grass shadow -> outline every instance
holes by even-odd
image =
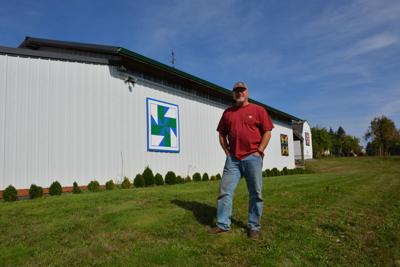
[[[175,199],[170,202],[178,206],[187,210],[191,211],[196,219],[200,224],[212,227],[215,226],[214,217],[215,219],[217,210],[216,208],[206,204],[194,201],[186,201]],[[243,222],[236,220],[232,218],[231,220],[234,225],[238,227],[246,229],[247,227]]]

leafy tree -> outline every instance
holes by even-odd
[[[332,153],[336,156],[340,156],[339,157],[344,155],[343,147],[346,139],[346,133],[342,126],[339,126],[337,130],[334,134],[334,136],[331,136],[332,149]]]
[[[343,141],[341,149],[342,149],[342,154],[346,156],[352,156],[361,154],[362,147],[360,146],[359,142],[360,142],[359,138],[353,136],[347,135],[342,138]]]
[[[330,126],[329,133],[330,137],[333,139],[335,137],[335,133],[331,127]]]
[[[345,131],[342,127],[343,126],[339,126],[338,130],[336,132],[336,136],[340,138],[344,138],[346,136],[346,132]]]
[[[400,137],[399,140],[396,141],[391,144],[389,150],[390,155],[400,155]]]
[[[330,149],[332,144],[330,136],[328,132],[325,128],[315,127],[311,128],[311,129],[313,140],[313,153],[315,158],[317,158],[323,155],[325,151],[326,151]]]
[[[399,140],[399,133],[395,126],[395,123],[390,119],[383,115],[380,117],[375,117],[370,123],[370,125],[364,137],[366,141],[371,140],[371,142],[377,149],[377,155],[382,156],[386,156],[390,155],[389,153],[390,145],[396,143],[397,140]]]
[[[328,132],[325,128],[316,127],[312,128],[313,144],[313,152],[315,159],[325,154],[326,151],[330,151],[332,155],[339,156],[350,156],[357,155],[361,154],[362,148],[360,145],[360,140],[356,137],[347,135],[343,127],[340,125],[335,133],[331,127]]]

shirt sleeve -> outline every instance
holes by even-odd
[[[226,116],[226,112],[224,112],[222,116],[221,117],[221,118],[217,127],[217,131],[221,134],[223,135],[227,135],[228,130],[227,132]]]
[[[265,108],[262,108],[261,112],[260,113],[260,120],[261,122],[260,126],[260,130],[263,134],[264,133],[267,131],[271,131],[274,127],[273,123],[268,113]]]

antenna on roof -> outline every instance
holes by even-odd
[[[175,67],[176,60],[174,51],[172,49],[171,58],[171,63],[172,67],[176,68]]]

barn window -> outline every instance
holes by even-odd
[[[306,146],[310,146],[310,134],[307,132],[305,132],[305,136]]]

